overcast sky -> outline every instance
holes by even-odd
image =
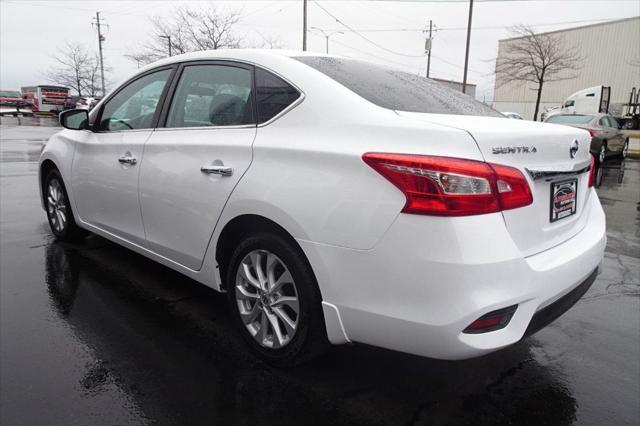
[[[169,16],[178,4],[199,8],[211,2],[222,9],[241,10],[242,19],[236,29],[238,34],[245,36],[248,44],[258,44],[263,36],[278,39],[285,49],[302,49],[302,0],[274,1],[270,0],[248,1],[187,2],[165,1],[84,1],[0,0],[0,84],[2,89],[18,89],[22,86],[47,83],[45,75],[52,62],[51,55],[67,41],[83,43],[97,51],[97,34],[91,23],[96,11],[100,11],[108,26],[104,45],[105,61],[113,70],[109,80],[120,81],[136,71],[137,64],[123,56],[127,53],[135,52],[148,36],[151,16]],[[329,52],[393,65],[411,72],[425,74],[424,32],[431,18],[437,30],[433,42],[431,76],[462,81],[468,6],[467,0],[379,1],[318,1],[322,7],[378,46],[355,33],[351,33],[319,7],[316,2],[309,0],[307,25],[328,30],[342,30],[346,33],[332,36]],[[478,84],[476,98],[492,100],[493,88],[492,72],[499,39],[509,37],[508,27],[515,24],[530,24],[541,32],[640,15],[640,0],[567,0],[489,1],[475,0],[470,55],[469,82]],[[324,52],[326,39],[313,29],[308,37],[308,50]]]

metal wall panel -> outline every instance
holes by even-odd
[[[600,85],[611,86],[611,104],[628,102],[629,93],[633,87],[640,87],[640,16],[617,21],[592,25],[554,32],[563,36],[565,44],[577,46],[583,58],[583,65],[575,79],[544,83],[540,111],[544,111],[544,106],[559,106],[569,95],[586,88]],[[519,113],[528,119],[533,119],[537,87],[534,83],[512,84],[494,88],[494,108],[500,111],[513,111]],[[505,46],[514,39],[499,40],[498,58],[503,54]]]

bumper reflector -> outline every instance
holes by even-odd
[[[463,330],[463,333],[472,334],[478,334],[498,330],[506,327],[510,321],[517,308],[517,304],[509,307],[487,313],[476,320]]]

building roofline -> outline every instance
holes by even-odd
[[[634,17],[612,20],[591,24],[574,27],[570,27],[562,29],[544,32],[536,33],[538,35],[543,35],[579,30],[592,27],[605,25],[616,24],[621,22],[639,19],[640,21],[640,16],[634,16]],[[516,37],[511,37],[497,40],[499,43],[509,41],[525,38],[530,36],[518,36]]]
[[[432,80],[443,82],[453,83],[462,85],[463,84],[462,82],[453,80],[445,79],[430,77],[431,81]],[[477,84],[466,82],[467,86],[477,86]]]

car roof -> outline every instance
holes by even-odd
[[[165,58],[152,63],[143,68],[154,68],[159,66],[166,65],[188,61],[203,60],[236,60],[250,62],[259,62],[267,58],[279,57],[310,56],[340,57],[336,55],[329,55],[313,52],[279,49],[219,49],[215,50],[211,50],[192,52]]]

